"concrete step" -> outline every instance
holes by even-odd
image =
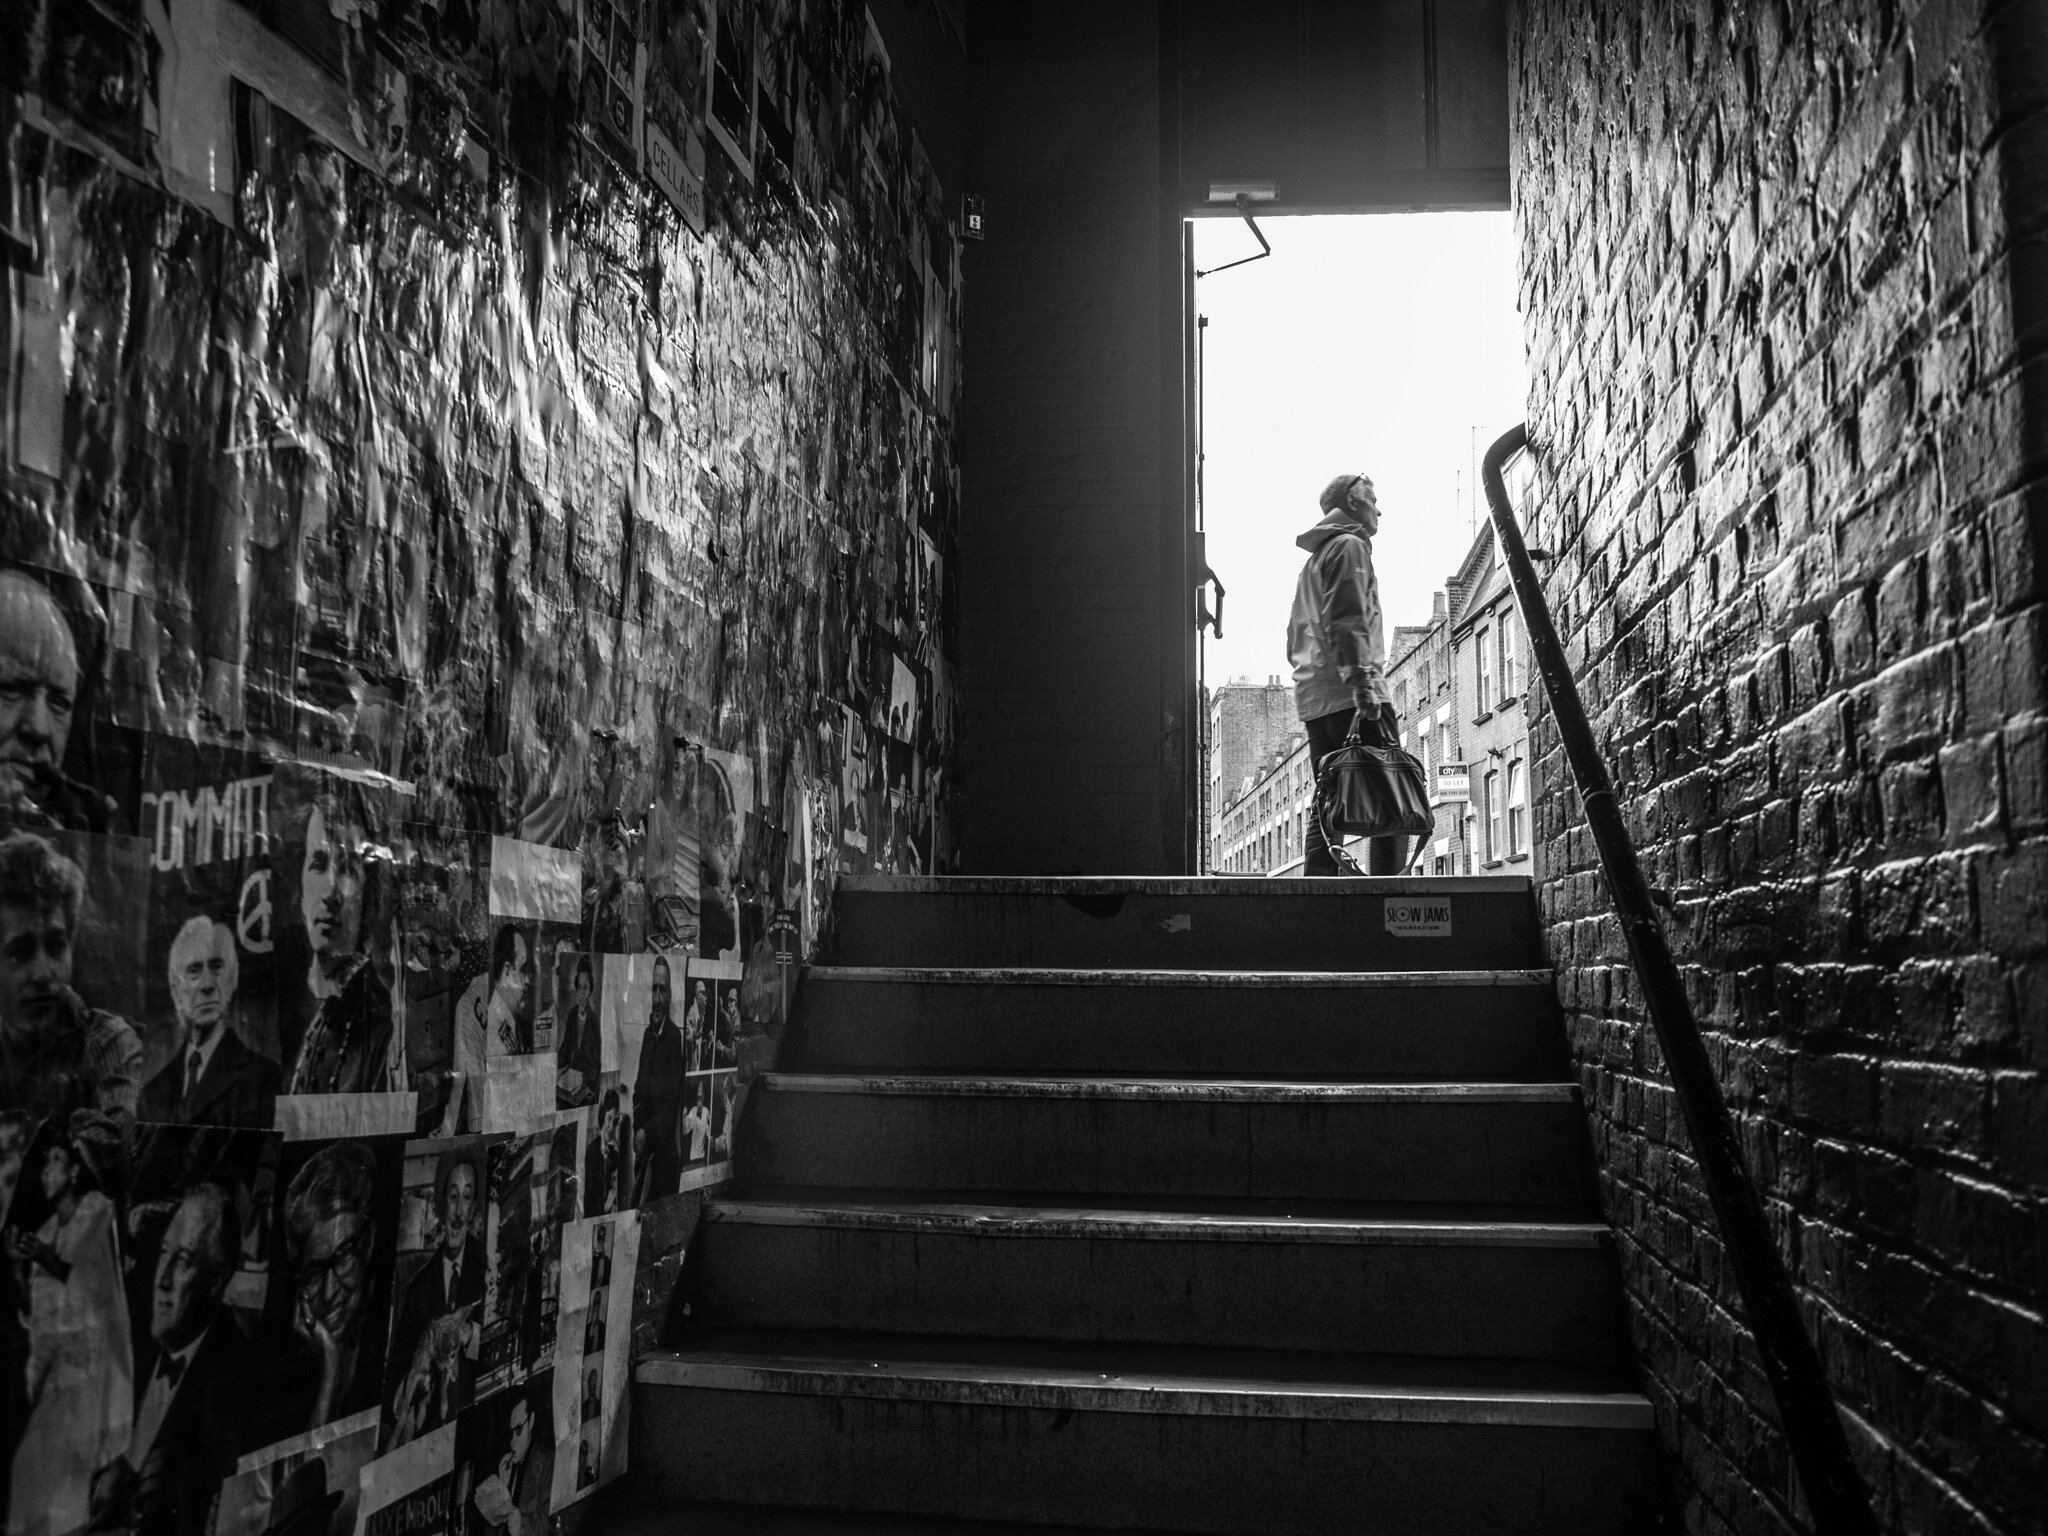
[[[1164,1195],[1469,1203],[1561,1210],[1588,1209],[1577,1086],[1566,1084],[1356,1083],[769,1073],[757,1080],[740,1127],[739,1163],[749,1184],[964,1192],[1028,1190],[1049,1194]]]
[[[803,980],[791,1064],[813,1071],[907,1070],[920,1071],[1135,1073],[1335,1080],[1382,1079],[1553,1081],[1566,1074],[1565,1045],[1550,971],[1539,969],[1447,971],[1295,972],[816,967]]]
[[[876,1329],[899,1333],[1544,1360],[1619,1365],[1620,1324],[1607,1228],[1597,1222],[1258,1214],[1042,1205],[964,1205],[931,1199],[858,1196],[836,1201],[749,1198],[711,1201],[704,1212],[694,1314],[711,1325],[815,1330]]]
[[[1378,877],[1336,880],[1237,878],[995,878],[854,876],[840,879],[835,902],[835,962],[844,965],[1416,970],[1542,965],[1544,959],[1527,877],[1428,878]],[[1434,914],[1418,912],[1417,902],[1448,904]]]
[[[1654,1427],[1649,1403],[1605,1376],[1524,1365],[1199,1351],[793,1334],[712,1338],[702,1350],[647,1356],[636,1367],[633,1464],[648,1500],[740,1501],[767,1493],[783,1505],[1076,1526],[1292,1536],[1347,1530],[1402,1533],[1505,1531],[1593,1536],[1642,1529],[1653,1506]]]

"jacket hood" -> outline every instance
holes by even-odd
[[[1345,510],[1332,510],[1308,530],[1298,536],[1295,541],[1298,546],[1312,553],[1318,551],[1332,538],[1345,532],[1363,538],[1370,538],[1363,525]]]

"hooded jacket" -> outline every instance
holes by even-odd
[[[1293,667],[1297,715],[1304,721],[1351,709],[1359,702],[1383,706],[1391,702],[1384,681],[1385,648],[1382,616],[1368,535],[1354,517],[1342,509],[1331,512],[1295,541],[1310,554],[1298,579],[1288,630],[1289,657]]]

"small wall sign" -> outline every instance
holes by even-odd
[[[1452,933],[1452,900],[1448,897],[1385,897],[1384,902],[1385,929],[1391,935],[1402,937],[1450,937]]]

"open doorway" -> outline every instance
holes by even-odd
[[[1202,870],[1263,876],[1299,873],[1313,790],[1307,742],[1295,713],[1285,627],[1304,553],[1293,541],[1319,519],[1318,494],[1335,475],[1362,472],[1373,479],[1383,516],[1373,547],[1382,607],[1388,681],[1405,747],[1423,760],[1436,804],[1436,832],[1406,849],[1406,872],[1447,875],[1528,869],[1527,734],[1520,703],[1529,672],[1504,583],[1495,567],[1477,475],[1480,452],[1525,415],[1526,371],[1516,297],[1512,221],[1506,211],[1260,218],[1272,255],[1230,266],[1260,252],[1253,231],[1238,217],[1194,220],[1200,445],[1198,507],[1205,559],[1227,592],[1222,633],[1203,636]]]

